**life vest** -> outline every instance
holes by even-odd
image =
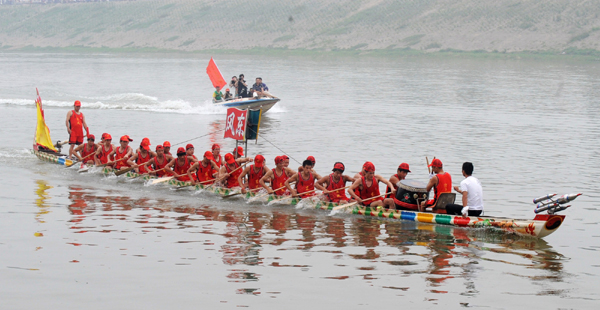
[[[390,193],[385,196],[387,198],[393,198],[393,195],[390,190],[389,186],[386,186],[386,191],[384,192],[388,193]],[[396,184],[392,184],[395,190],[396,190],[397,192],[398,188]],[[398,174],[394,174],[394,178],[395,176],[398,180],[399,178]]]
[[[251,165],[250,167],[250,171],[248,174],[248,188],[253,189],[260,187],[260,182],[259,184],[260,179],[264,176],[265,172],[264,170],[264,166],[260,168],[258,172],[255,172],[255,165]]]
[[[80,152],[82,159],[83,157],[86,162],[94,159],[90,157],[87,157],[91,154],[96,152],[97,151],[97,147],[95,144],[93,145],[91,150],[88,150],[88,146],[89,146],[86,142]]]
[[[130,148],[129,146],[122,152],[120,152],[121,147],[117,147],[115,151],[115,160],[123,159],[128,152]],[[115,163],[115,169],[119,169],[122,167],[129,167],[126,160],[121,160]]]
[[[154,170],[159,170],[161,170],[160,171],[157,171],[156,174],[158,177],[162,177],[167,174],[163,168],[169,163],[169,162],[166,157],[167,156],[163,156],[163,159],[161,164],[158,160],[158,156],[154,158],[154,161],[152,165]],[[159,169],[163,169],[163,170],[162,170]]]
[[[196,173],[198,182],[204,182],[212,180],[214,180],[213,174],[214,169],[212,169],[212,165],[210,163],[206,166],[205,167],[203,161],[199,161],[201,162],[198,162],[198,169]],[[203,183],[206,184],[211,184],[214,182],[206,182],[208,183]]]
[[[340,180],[336,183],[333,179],[333,172],[329,177],[329,181],[327,187],[325,188],[329,191],[330,191],[342,188],[345,186],[344,176],[340,176]],[[327,194],[329,201],[334,202],[344,201],[348,201],[349,200],[347,196],[345,195],[345,191],[341,190],[337,190],[337,191]]]
[[[226,170],[230,175],[226,180],[225,186],[228,188],[239,187],[238,176],[242,173],[241,169],[239,169],[232,173],[232,171],[238,168],[239,166],[237,162],[235,162],[235,168],[230,170],[229,165],[225,165]]]
[[[363,188],[360,192],[360,197],[363,201],[362,204],[366,206],[369,206],[372,202],[380,200],[384,200],[384,198],[382,197],[372,199],[368,199],[372,197],[378,196],[380,195],[379,186],[377,179],[374,176],[372,179],[372,183],[370,187],[367,186],[366,181],[364,176],[361,177],[362,181],[362,184]]]
[[[148,172],[144,166],[142,165],[147,162],[152,158],[152,154],[149,152],[148,151],[146,157],[143,157],[140,151],[137,152],[136,164],[139,165],[139,170],[138,170],[140,174],[143,174]]]
[[[307,192],[314,190],[314,186],[315,178],[313,174],[309,172],[309,176],[307,180],[304,179],[301,172],[298,175],[298,180],[296,184],[297,193],[299,194],[301,198],[304,198],[309,197],[315,195],[314,191],[310,193],[306,194],[301,194]]]
[[[273,190],[274,190],[278,189],[280,190],[275,191],[274,194],[279,196],[284,195],[284,194],[286,190],[285,186],[285,182],[288,178],[288,176],[285,171],[285,170],[282,169],[282,175],[278,176],[275,168],[272,169],[273,173],[273,178],[271,181],[271,186]],[[283,189],[279,189],[279,188],[284,187]]]
[[[108,150],[105,149],[105,145],[103,144],[101,147],[101,152],[99,157],[98,157],[100,161],[102,164],[106,164],[110,159],[109,157],[108,159],[108,154],[111,153],[114,147],[112,144]]]
[[[81,113],[77,114],[73,109],[69,120],[69,124],[71,131],[71,135],[75,135],[80,136],[78,135],[83,135],[83,114]]]
[[[452,181],[451,176],[449,173],[445,172],[442,174],[436,174],[438,181],[437,185],[434,188],[434,199],[428,201],[426,205],[432,206],[436,204],[438,199],[441,194],[446,193],[450,193],[452,190]]]

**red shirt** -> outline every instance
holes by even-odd
[[[151,153],[149,152],[147,152],[146,157],[143,157],[141,152],[139,150],[137,153],[136,164],[141,166],[138,168],[140,174],[143,174],[148,172],[143,165],[145,163],[149,161],[152,157]]]
[[[73,109],[69,120],[69,124],[71,131],[71,135],[78,136],[82,136],[83,134],[83,114],[81,113],[77,114]]]
[[[372,197],[378,196],[380,195],[379,186],[377,179],[374,177],[372,178],[372,182],[371,186],[367,186],[366,181],[364,176],[362,176],[362,184],[363,188],[360,192],[360,197],[363,201],[362,205],[368,206],[373,202],[375,201],[384,200],[383,197],[376,198],[372,199],[368,199]]]
[[[314,186],[315,178],[313,174],[309,172],[309,176],[308,179],[304,179],[302,173],[298,173],[298,180],[296,184],[296,187],[297,191],[301,198],[304,198],[312,196],[315,194],[313,190],[314,190]],[[313,191],[313,192],[306,194],[301,194],[309,191]]]
[[[288,178],[287,174],[286,174],[285,170],[282,169],[282,173],[281,175],[277,175],[276,168],[272,168],[273,174],[273,178],[271,182],[271,186],[273,190],[280,189],[274,192],[276,193],[275,194],[279,196],[284,195],[284,194],[286,190],[285,186],[285,182]],[[278,188],[284,187],[281,189]]]
[[[163,168],[167,165],[169,161],[167,160],[166,156],[163,156],[163,158],[162,162],[159,162],[158,157],[158,156],[154,158],[153,166],[154,170],[159,170],[161,170],[160,171],[157,171],[156,174],[158,177],[162,177],[167,174]],[[159,169],[163,169],[164,170],[162,170]]]
[[[242,173],[241,169],[237,169],[239,167],[238,163],[236,161],[235,164],[235,168],[230,170],[229,165],[225,165],[226,170],[230,175],[226,180],[225,184],[227,188],[239,187],[238,176]],[[232,173],[233,169],[234,171],[236,168],[237,170],[236,171]]]
[[[248,174],[248,188],[253,189],[260,187],[260,182],[259,184],[260,179],[264,176],[265,172],[264,167],[260,167],[260,168],[257,173],[256,171],[255,173],[255,165],[251,165],[250,167],[250,171]]]
[[[90,146],[86,143],[83,147],[80,153],[82,158],[85,158],[84,161],[92,160],[88,157],[89,155],[96,152],[97,151],[97,147],[94,143],[94,145],[92,145],[91,149],[88,150],[88,146]]]
[[[201,162],[198,162],[198,169],[196,173],[198,182],[203,182],[212,180],[216,179],[213,176],[214,171],[211,164],[206,165],[205,167],[203,161],[199,161]],[[208,183],[203,183],[206,184],[210,184],[214,182],[206,182]]]
[[[121,147],[117,147],[115,151],[115,160],[118,160],[124,158],[124,156],[128,153],[129,147],[129,146],[122,152],[120,152]],[[121,160],[115,163],[115,169],[119,169],[122,167],[129,167],[129,166],[126,161],[127,160]]]
[[[111,153],[114,148],[111,144],[108,150],[105,149],[105,145],[103,144],[101,147],[101,151],[100,156],[98,156],[99,159],[102,164],[106,164],[109,161],[108,154]]]
[[[345,187],[345,183],[344,178],[345,177],[341,176],[338,182],[334,182],[333,177],[333,173],[329,175],[329,180],[328,185],[326,189],[330,191],[338,189]],[[332,202],[347,201],[349,200],[347,196],[345,195],[345,191],[341,190],[337,190],[337,191],[328,194],[328,199]]]

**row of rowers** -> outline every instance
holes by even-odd
[[[289,167],[289,157],[284,155],[274,158],[275,168],[269,170],[262,155],[256,155],[254,159],[243,157],[243,147],[238,147],[223,157],[220,154],[220,146],[214,143],[211,151],[206,151],[200,161],[194,154],[194,147],[191,143],[184,148],[179,146],[175,158],[171,154],[169,141],[157,145],[154,152],[150,150],[150,142],[148,138],[143,139],[138,149],[134,151],[128,144],[133,141],[128,135],[120,137],[120,146],[114,147],[110,134],[103,134],[101,142],[96,144],[94,135],[88,135],[88,142],[79,146],[75,149],[78,160],[88,165],[92,164],[108,166],[118,170],[133,168],[137,173],[155,175],[159,177],[172,176],[181,181],[188,181],[194,184],[209,184],[216,183],[228,188],[241,188],[243,193],[265,189],[271,194],[282,196],[289,195],[304,198],[314,195],[317,189],[322,191],[328,201],[337,202],[350,202],[357,201],[363,205],[396,208],[392,198],[397,189],[396,184],[410,172],[408,163],[401,163],[397,172],[389,180],[375,174],[375,165],[369,161],[363,165],[362,170],[353,177],[344,174],[345,166],[340,162],[335,163],[331,174],[322,177],[314,169],[316,161],[313,156],[309,156],[296,171]],[[386,193],[380,194],[379,182],[387,184]],[[250,161],[254,164],[246,166]],[[346,196],[345,188],[350,196]]]

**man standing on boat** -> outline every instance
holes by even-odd
[[[346,196],[344,190],[342,190],[346,185],[347,182],[355,183],[355,179],[347,175],[343,175],[345,168],[344,164],[340,162],[336,162],[330,175],[325,176],[321,178],[317,181],[317,187],[324,187],[323,194],[327,195],[326,198],[328,201],[338,203],[345,203],[350,201],[351,199]]]
[[[365,206],[375,207],[382,206],[392,209],[395,209],[395,204],[392,198],[386,198],[380,197],[379,182],[386,184],[389,188],[393,188],[393,185],[387,180],[380,175],[375,175],[375,168],[374,164],[370,162],[366,162],[363,166],[364,176],[358,179],[349,187],[348,192],[356,201]],[[354,191],[359,187],[359,195]],[[396,191],[392,190],[392,194]]]
[[[419,212],[423,212],[429,207],[434,207],[437,203],[439,196],[444,193],[450,193],[452,190],[452,180],[451,175],[443,170],[443,165],[440,159],[434,159],[428,167],[432,167],[432,171],[436,174],[432,176],[426,188],[426,191],[429,192],[433,187],[434,191],[434,199],[422,202],[419,208]]]
[[[242,97],[243,98],[248,97],[247,89],[248,87],[246,83],[244,78],[244,74],[240,74],[235,86],[237,90],[238,97]]]
[[[397,173],[392,176],[391,176],[389,180],[392,185],[394,185],[394,188],[397,192],[398,188],[397,183],[400,181],[405,179],[408,173],[410,173],[409,166],[407,163],[401,163],[397,169]],[[387,195],[386,194],[386,198],[393,198],[392,194],[391,193]],[[386,189],[386,193],[390,192],[390,188],[388,186]]]
[[[462,205],[454,204],[448,204],[446,207],[447,214],[456,215],[462,215],[463,217],[470,216],[480,216],[483,210],[483,193],[481,183],[478,179],[472,176],[474,168],[473,164],[469,162],[465,162],[462,166],[462,173],[465,178],[460,184],[460,186],[454,186],[454,190],[462,195]]]
[[[66,118],[66,126],[68,131],[70,148],[69,151],[69,158],[73,159],[75,145],[81,145],[83,142],[83,128],[85,128],[86,134],[89,135],[89,129],[86,123],[84,115],[80,111],[81,106],[81,102],[78,100],[74,102],[74,110],[68,111]]]

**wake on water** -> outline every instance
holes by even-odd
[[[162,113],[195,114],[203,115],[220,114],[226,114],[226,108],[221,106],[215,106],[210,99],[200,104],[195,104],[181,99],[160,101],[157,97],[149,96],[139,93],[126,93],[122,94],[118,94],[102,97],[83,97],[79,100],[84,103],[86,109],[134,110],[141,111],[146,111]],[[20,106],[35,106],[35,98],[30,99],[0,99],[0,104]],[[72,107],[74,101],[46,100],[42,99],[44,107],[58,107],[63,108],[68,107]],[[285,109],[277,105],[268,111],[271,113],[278,113],[285,112]]]

